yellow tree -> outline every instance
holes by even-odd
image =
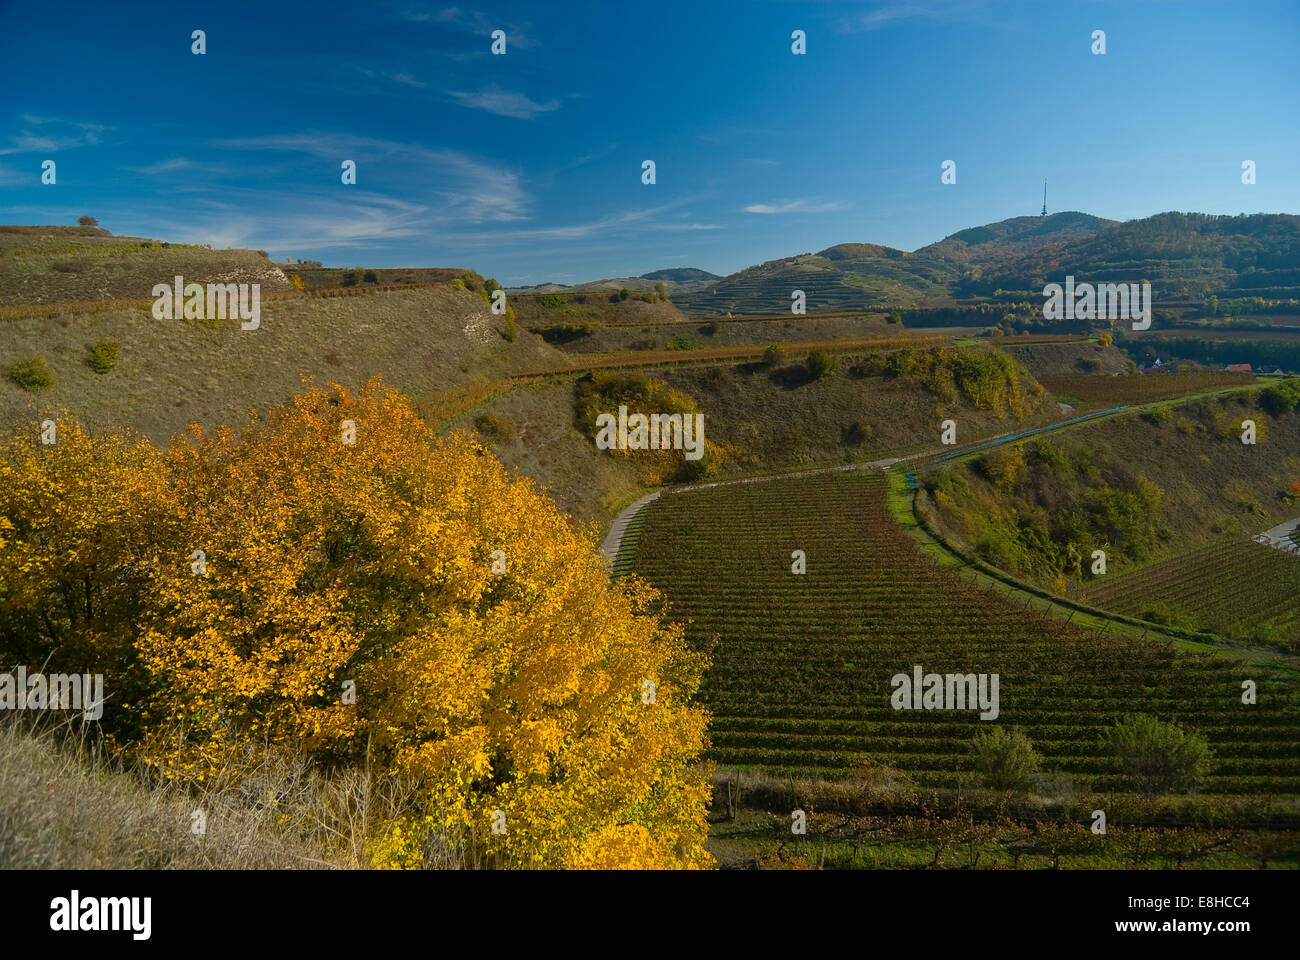
[[[170,449],[165,470],[178,525],[143,604],[137,648],[155,683],[138,752],[168,777],[203,777],[238,762],[249,750],[299,746],[332,763],[368,761],[412,786],[420,800],[415,823],[472,838],[500,864],[561,867],[704,866],[712,862],[703,847],[708,786],[697,759],[705,744],[705,713],[689,704],[704,665],[676,628],[659,620],[655,592],[633,580],[611,585],[591,529],[577,527],[547,499],[461,434],[444,441],[434,436],[401,396],[374,381],[358,393],[313,388],[242,431],[193,432]]]
[[[120,709],[138,692],[139,680],[132,645],[140,595],[160,547],[172,536],[171,512],[166,506],[159,453],[142,438],[116,434],[97,436],[86,432],[70,415],[64,415],[0,439],[0,654],[6,662],[3,669],[18,665],[55,672],[106,673],[110,709]]]

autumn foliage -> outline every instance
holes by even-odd
[[[193,431],[164,451],[118,435],[97,436],[62,418],[54,446],[24,435],[0,442],[0,659],[55,671],[104,671],[108,699],[103,724],[114,747],[172,780],[201,780],[276,750],[306,750],[322,767],[353,765],[410,786],[411,807],[401,820],[375,827],[388,845],[376,861],[416,867],[429,833],[469,838],[498,865],[553,867],[699,867],[712,863],[703,847],[708,785],[697,759],[705,743],[706,714],[690,704],[705,663],[656,612],[657,594],[635,579],[612,584],[592,536],[463,434],[439,439],[401,396],[374,380],[358,393],[312,388],[242,430]]]

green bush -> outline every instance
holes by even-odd
[[[1200,735],[1185,732],[1176,725],[1163,722],[1150,715],[1139,715],[1127,718],[1113,727],[1106,737],[1106,746],[1132,790],[1147,796],[1192,789],[1209,771],[1211,755],[1207,742]]]
[[[825,377],[832,373],[836,367],[836,360],[830,353],[821,349],[816,349],[809,354],[807,361],[807,366],[810,376],[815,380]]]
[[[8,373],[9,378],[16,384],[26,390],[33,391],[50,387],[54,382],[54,376],[44,356],[38,356],[29,360],[16,363],[10,366]]]
[[[871,424],[861,421],[854,421],[842,429],[842,442],[848,446],[857,446],[875,438],[875,430]]]
[[[768,345],[763,354],[763,363],[769,367],[775,367],[783,365],[786,359],[786,351],[784,346],[780,343],[773,343]]]
[[[698,329],[701,334],[711,337],[715,335],[718,331],[719,327],[716,322],[710,321],[700,326]]]
[[[111,371],[116,366],[119,349],[119,345],[116,341],[109,339],[101,339],[91,346],[90,356],[88,361],[89,365],[96,373],[103,374]]]
[[[1198,624],[1195,618],[1179,608],[1164,601],[1154,601],[1150,607],[1142,611],[1139,615],[1140,619],[1176,629],[1190,631],[1198,630]]]
[[[1028,466],[1022,450],[1015,446],[1004,446],[995,449],[979,458],[975,464],[977,471],[986,479],[1001,489],[1010,490],[1022,483],[1028,477]]]
[[[515,425],[508,418],[490,414],[481,414],[475,419],[474,424],[476,431],[485,436],[500,440],[507,440],[513,438],[516,433]]]
[[[671,478],[677,482],[690,483],[705,479],[714,474],[715,470],[711,454],[706,452],[699,460],[683,460]]]
[[[556,309],[564,306],[566,302],[564,295],[557,293],[542,294],[539,298],[541,305],[549,309]]]
[[[567,343],[580,338],[591,335],[598,326],[589,321],[575,324],[558,324],[536,330],[547,343],[558,344]]]
[[[687,350],[694,349],[696,345],[688,338],[679,334],[671,338],[667,345],[668,350]]]
[[[1027,790],[1039,766],[1039,759],[1029,738],[1016,728],[995,727],[976,735],[971,747],[973,766],[988,787],[999,790]]]
[[[1278,384],[1269,387],[1261,392],[1259,402],[1261,407],[1276,418],[1300,406],[1300,379],[1289,379]]]
[[[363,281],[367,283],[378,283],[379,278],[376,272],[372,270],[368,270],[364,272]]]

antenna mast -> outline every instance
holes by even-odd
[[[1045,178],[1044,185],[1044,193],[1042,210],[1040,216],[1046,217],[1047,213],[1047,181]]]

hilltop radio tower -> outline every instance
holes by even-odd
[[[1044,193],[1042,210],[1040,216],[1045,217],[1047,214],[1047,181],[1045,178],[1044,185]]]

